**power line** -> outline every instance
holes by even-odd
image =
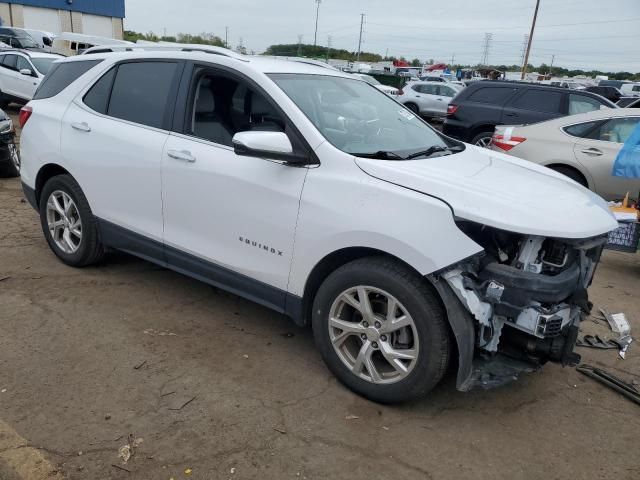
[[[485,33],[484,38],[484,42],[482,58],[481,65],[488,65],[489,54],[490,52],[491,42],[493,37],[493,33]]]

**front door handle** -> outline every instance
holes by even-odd
[[[75,129],[76,130],[84,132],[90,132],[91,130],[90,126],[85,122],[77,123],[78,122],[74,123],[71,123],[71,127]]]
[[[581,152],[587,155],[594,156],[599,156],[603,155],[603,152],[600,150],[596,148],[589,148],[581,150]]]
[[[196,161],[196,158],[192,156],[190,152],[186,150],[168,150],[167,155],[171,158],[177,160],[193,163]]]

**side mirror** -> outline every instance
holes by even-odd
[[[238,155],[265,158],[279,160],[293,164],[303,164],[307,163],[307,158],[294,154],[292,145],[286,134],[282,132],[254,131],[237,132],[233,137],[232,141],[234,148],[234,152]]]
[[[31,69],[25,68],[20,70],[19,73],[26,76],[33,76],[33,72]]]

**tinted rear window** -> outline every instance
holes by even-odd
[[[600,120],[596,121],[588,122],[573,125],[565,127],[564,131],[570,135],[577,137],[583,138],[590,132],[598,125],[603,122]]]
[[[514,107],[526,110],[533,111],[551,113],[559,113],[563,94],[562,92],[550,91],[545,90],[529,89],[512,103]]]
[[[165,108],[169,101],[179,64],[171,62],[140,62],[138,63],[124,63],[119,66],[111,93],[107,114],[110,116],[161,129],[163,123]]]
[[[80,61],[54,64],[36,91],[33,99],[36,100],[50,98],[56,96],[77,79],[89,70],[102,61],[100,60],[92,60],[88,61]]]
[[[508,98],[512,95],[514,88],[508,87],[482,87],[472,93],[468,98],[468,100],[480,103],[503,105]]]

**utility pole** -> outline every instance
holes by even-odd
[[[521,66],[524,62],[525,56],[528,43],[529,35],[527,34],[525,34],[523,40],[521,51]]]
[[[300,57],[301,55],[301,47],[303,36],[304,35],[300,34],[298,36],[298,41],[297,56]]]
[[[225,48],[229,48],[228,40],[228,36],[229,28],[228,26],[225,26]]]
[[[314,46],[318,45],[317,44],[317,37],[318,25],[319,13],[319,9],[321,2],[321,0],[315,0],[316,4],[317,2],[316,18],[315,27],[314,42]]]
[[[357,58],[358,63],[360,60],[361,49],[364,20],[365,15],[363,12],[361,15],[361,19],[360,30],[358,47]]]
[[[483,53],[482,58],[481,65],[488,65],[489,56],[491,44],[492,39],[493,35],[492,33],[485,33],[484,43],[483,48]]]
[[[526,51],[522,69],[521,80],[524,80],[526,73],[529,56],[535,28],[538,12],[539,8],[540,0],[536,0],[536,5],[533,18],[530,32]]]
[[[327,65],[329,62],[330,55],[330,51],[332,46],[332,36],[328,34],[327,41],[326,60]]]
[[[455,57],[455,53],[453,53],[451,59],[451,66],[455,65],[454,64]]]

